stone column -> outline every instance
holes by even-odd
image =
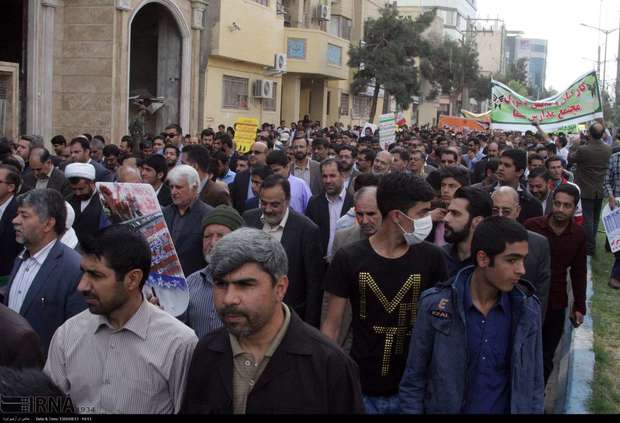
[[[44,140],[48,140],[52,137],[53,98],[54,53],[55,31],[55,9],[60,5],[62,0],[29,0],[28,11],[28,22],[27,87],[26,127],[28,134],[34,134],[42,136]]]
[[[128,126],[128,112],[129,106],[128,102],[129,92],[129,30],[129,13],[132,9],[131,0],[116,0],[115,6],[117,11],[114,22],[114,41],[116,48],[114,49],[113,66],[115,70],[115,76],[113,79],[113,85],[111,105],[112,109],[111,130],[111,143],[119,143],[122,136],[129,133]]]
[[[190,102],[191,106],[190,125],[189,130],[192,134],[204,129],[204,116],[199,115],[201,107],[199,106],[201,98],[204,94],[200,89],[200,69],[201,47],[202,31],[205,30],[203,23],[203,16],[208,4],[206,0],[191,0],[192,10],[192,19],[191,23],[192,33],[192,58],[191,81],[191,97]]]

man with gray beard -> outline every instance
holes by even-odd
[[[243,219],[234,208],[224,205],[220,205],[204,218],[202,222],[202,229],[203,237],[202,250],[207,263],[206,267],[191,274],[187,279],[190,300],[187,310],[180,319],[195,331],[196,335],[200,338],[221,327],[222,323],[217,314],[213,304],[213,281],[208,270],[211,257],[211,251],[221,238],[244,225]]]

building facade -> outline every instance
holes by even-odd
[[[378,1],[364,0],[342,0],[338,1],[314,0],[211,0],[207,9],[208,31],[207,55],[208,59],[205,96],[204,125],[213,127],[219,124],[231,125],[240,117],[256,117],[261,122],[279,123],[280,119],[288,125],[307,116],[313,121],[319,121],[324,126],[339,122],[347,125],[367,122],[370,108],[370,98],[368,94],[354,95],[350,92],[350,84],[355,70],[347,66],[350,45],[358,44],[363,37],[364,23],[368,17],[377,17],[382,4]]]
[[[207,2],[202,0],[9,0],[12,5],[11,14],[0,19],[16,32],[2,51],[1,61],[16,63],[20,67],[19,88],[20,133],[40,134],[46,141],[56,134],[62,134],[69,138],[84,132],[103,135],[107,139],[117,143],[121,136],[128,133],[128,127],[137,121],[143,124],[145,131],[158,132],[169,122],[179,122],[185,131],[195,131],[199,126],[199,72],[203,17]],[[155,113],[152,108],[141,113],[130,97],[161,98],[161,107]]]
[[[360,43],[364,35],[364,23],[370,17],[377,17],[385,3],[380,0],[5,0],[0,21],[11,35],[0,43],[0,128],[13,139],[19,133],[40,134],[46,141],[58,133],[70,138],[82,133],[100,134],[115,143],[132,128],[145,133],[158,133],[169,123],[179,123],[186,134],[219,124],[232,125],[238,118],[253,117],[262,122],[297,121],[306,116],[325,125],[341,122],[350,125],[366,123],[370,109],[370,92],[353,95],[350,86],[355,70],[347,66],[349,48]]]
[[[534,95],[537,99],[541,97],[545,86],[546,78],[547,56],[547,40],[540,39],[526,38],[516,35],[514,36],[508,36],[506,40],[506,56],[507,64],[512,64],[521,59],[526,59],[527,63],[527,80],[528,86],[534,90]]]
[[[485,20],[477,20],[473,28],[473,35],[477,48],[480,71],[481,75],[488,77],[505,72],[506,54],[506,29],[503,21],[496,19],[487,19]]]

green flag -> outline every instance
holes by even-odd
[[[603,111],[599,84],[596,72],[592,71],[575,81],[569,88],[553,97],[536,101],[528,99],[516,93],[500,82],[492,81],[491,115],[492,129],[498,129],[510,131],[517,131],[536,130],[531,124],[530,118],[536,117],[543,130],[551,132],[563,127],[590,121],[599,118],[603,118]]]

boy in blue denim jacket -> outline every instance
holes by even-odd
[[[544,408],[544,388],[542,350],[541,309],[532,284],[520,278],[525,274],[524,260],[528,253],[527,232],[520,224],[503,217],[489,217],[479,224],[473,237],[471,250],[476,265],[463,268],[452,280],[423,292],[420,301],[416,324],[412,335],[407,365],[401,381],[399,396],[401,408],[404,413],[489,413],[493,414],[542,413]]]

